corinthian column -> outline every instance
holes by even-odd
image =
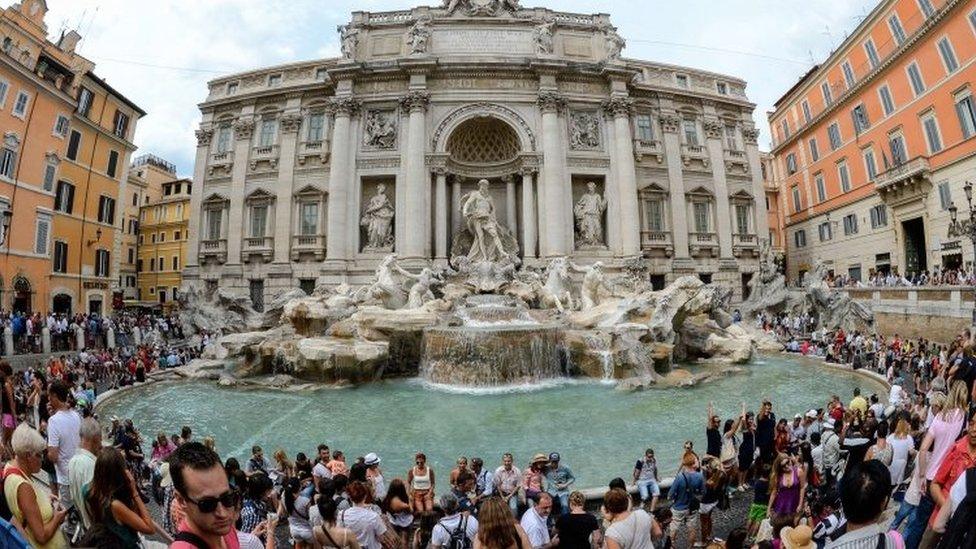
[[[632,101],[625,97],[614,97],[604,103],[604,108],[614,119],[614,140],[617,182],[615,192],[609,196],[616,195],[617,208],[610,205],[611,216],[615,210],[618,215],[616,222],[620,237],[618,253],[624,256],[634,256],[640,253],[639,203],[637,195],[636,169],[634,160],[632,131],[630,121]]]
[[[274,229],[274,263],[284,265],[290,265],[290,250],[292,242],[293,181],[298,133],[301,127],[302,121],[301,115],[297,113],[284,114],[279,119],[281,134],[279,157],[278,180],[276,186],[276,199]]]
[[[327,212],[328,216],[327,255],[328,260],[344,261],[348,259],[347,230],[349,225],[348,216],[350,207],[349,192],[351,187],[350,158],[350,138],[351,118],[359,109],[360,103],[351,96],[333,99],[332,106],[335,111],[330,157],[330,174]]]
[[[241,261],[245,182],[251,150],[251,141],[256,123],[252,117],[238,119],[234,124],[235,154],[231,177],[231,188],[229,204],[227,235],[227,265],[239,265]]]
[[[521,169],[522,181],[522,224],[523,258],[536,258],[536,216],[534,190],[534,185],[533,181],[536,170],[534,167],[525,167]]]
[[[404,198],[403,202],[405,210],[402,214],[408,216],[409,222],[403,240],[403,249],[399,251],[405,259],[414,258],[421,259],[429,257],[429,211],[428,207],[429,195],[429,177],[425,167],[426,113],[430,98],[429,92],[421,91],[412,91],[401,99],[401,104],[409,113],[407,144],[407,154],[405,174]]]
[[[447,200],[447,170],[443,167],[439,167],[435,169],[436,178],[435,199],[435,258],[441,260],[447,259],[448,211]]]
[[[543,136],[542,140],[543,154],[543,163],[540,190],[540,212],[539,220],[544,229],[540,255],[544,257],[567,255],[570,251],[570,240],[567,235],[570,225],[568,213],[565,209],[564,189],[566,185],[565,166],[565,157],[559,123],[559,112],[565,105],[565,100],[557,92],[545,91],[539,94],[538,104],[542,114]]]
[[[192,271],[193,276],[198,276],[200,235],[204,229],[203,224],[203,218],[201,210],[204,192],[204,182],[209,162],[209,155],[210,145],[215,131],[208,125],[195,132],[198,142],[195,162],[194,175],[190,206],[192,216],[187,234],[188,242],[187,246],[188,254],[186,261],[186,271]]]
[[[712,171],[717,213],[717,228],[720,250],[720,258],[725,259],[733,258],[732,247],[732,227],[728,185],[725,168],[722,136],[723,126],[719,120],[707,119],[702,122],[706,134],[708,150]]]
[[[666,152],[669,186],[669,200],[671,208],[671,229],[676,263],[681,263],[685,266],[690,266],[689,241],[689,233],[688,228],[690,221],[688,217],[682,167],[680,138],[678,134],[682,120],[675,114],[661,114],[660,119],[664,148]]]

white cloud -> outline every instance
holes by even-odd
[[[351,11],[377,11],[407,8],[424,0],[205,0],[158,0],[150,1],[112,0],[49,0],[48,25],[53,36],[62,28],[77,28],[85,36],[78,50],[98,64],[96,72],[149,113],[138,125],[136,141],[142,152],[152,152],[177,163],[181,174],[191,175],[195,151],[194,130],[200,116],[196,105],[206,97],[206,81],[221,74],[292,61],[336,56],[339,50],[335,27],[348,21]],[[587,0],[522,0],[525,5],[540,5],[563,11],[607,12],[629,42],[625,56],[678,64],[731,74],[749,81],[748,94],[757,105],[756,123],[767,136],[766,110],[815,62],[821,62],[874,5],[875,0],[814,0],[802,3],[773,0],[684,0],[680,2],[636,0],[597,1]]]

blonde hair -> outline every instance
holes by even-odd
[[[205,436],[202,441],[202,444],[209,449],[215,451],[215,441],[214,437],[210,436]]]
[[[900,418],[896,425],[894,434],[898,437],[903,437],[909,435],[911,427],[909,422],[905,418]]]
[[[586,501],[585,495],[579,491],[574,491],[570,494],[568,499],[570,506],[574,506],[585,507]]]
[[[951,385],[945,407],[942,412],[944,418],[951,414],[955,414],[957,410],[963,412],[968,409],[968,403],[969,397],[966,383],[963,381],[955,381]]]
[[[11,445],[14,455],[24,457],[37,453],[42,452],[47,448],[47,443],[42,435],[37,431],[25,423],[21,423],[14,431],[11,440]]]

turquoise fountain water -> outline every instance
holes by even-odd
[[[576,474],[580,488],[605,485],[613,476],[629,476],[634,462],[648,446],[655,448],[665,477],[676,469],[682,442],[689,439],[703,450],[705,407],[711,400],[724,420],[737,410],[742,400],[754,411],[763,397],[770,397],[780,417],[823,406],[832,393],[847,399],[855,386],[868,393],[882,391],[880,385],[853,374],[819,367],[787,357],[765,357],[748,366],[746,374],[722,379],[691,389],[660,389],[628,394],[598,382],[556,380],[528,387],[476,391],[430,385],[420,379],[392,381],[345,389],[322,389],[309,393],[289,393],[266,390],[229,389],[202,382],[149,386],[128,391],[108,401],[98,409],[101,416],[131,417],[148,442],[157,431],[177,432],[182,425],[192,425],[196,437],[213,436],[223,457],[247,458],[253,444],[261,444],[269,456],[275,448],[285,448],[292,457],[300,450],[309,454],[323,441],[353,457],[376,451],[383,459],[382,466],[388,478],[405,475],[415,452],[424,451],[442,480],[459,455],[482,457],[489,466],[496,467],[503,452],[512,451],[520,467],[535,453],[558,451]]]

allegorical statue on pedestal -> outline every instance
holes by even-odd
[[[473,261],[483,261],[494,262],[507,258],[508,254],[503,246],[496,217],[494,204],[489,192],[489,180],[481,179],[478,184],[478,190],[469,193],[464,199],[462,206],[462,215],[473,238],[471,248],[467,255]]]
[[[395,214],[395,210],[385,192],[385,185],[379,184],[376,188],[376,193],[369,201],[363,213],[361,220],[361,225],[366,228],[367,241],[363,251],[372,252],[387,252],[392,250],[393,246],[392,221]]]
[[[603,226],[603,219],[607,206],[607,200],[597,192],[596,183],[590,181],[587,185],[587,191],[578,201],[574,209],[577,228],[577,246],[596,246],[600,247],[605,246]]]

